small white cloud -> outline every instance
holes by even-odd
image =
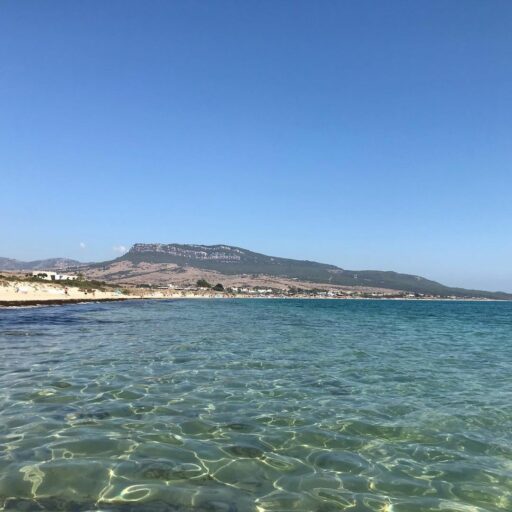
[[[84,242],[80,242],[79,245],[81,249],[85,249],[86,248],[86,244]]]
[[[118,245],[113,247],[113,251],[120,254],[123,254],[127,252],[127,248],[123,245]]]

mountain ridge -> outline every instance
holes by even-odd
[[[122,264],[128,265],[130,268],[95,276],[106,280],[123,277],[128,280],[137,274],[140,264],[145,265],[145,272],[149,274],[158,274],[162,283],[172,281],[173,275],[190,268],[197,272],[213,272],[220,277],[224,276],[259,277],[264,276],[297,281],[324,286],[339,286],[384,289],[419,294],[445,297],[454,296],[464,298],[472,297],[493,299],[512,300],[512,293],[465,289],[458,287],[450,287],[421,276],[390,271],[368,270],[348,270],[335,265],[308,260],[301,260],[270,256],[239,247],[225,244],[206,245],[202,244],[154,243],[136,243],[123,255],[112,260],[96,263],[84,263],[68,258],[54,258],[25,262],[8,258],[0,258],[0,271],[62,270],[67,269],[86,272]],[[167,266],[173,266],[172,272]]]
[[[4,270],[7,271],[19,271],[42,270],[57,270],[86,265],[87,264],[68,258],[52,258],[30,261],[25,261],[9,258],[0,257],[0,271]]]
[[[201,244],[153,243],[135,243],[127,253],[112,261],[129,261],[134,264],[144,263],[153,264],[160,264],[164,263],[187,267],[188,266],[230,275],[240,274],[276,276],[302,280],[325,285],[359,286],[391,289],[414,293],[448,296],[493,298],[511,300],[512,294],[502,292],[496,292],[450,287],[421,276],[400,273],[393,271],[363,270],[347,270],[334,265],[307,260],[300,260],[270,256],[227,244],[205,245]]]

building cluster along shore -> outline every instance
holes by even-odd
[[[118,301],[134,299],[246,298],[290,298],[313,299],[390,299],[413,300],[460,300],[460,297],[419,294],[402,291],[388,290],[349,289],[312,287],[308,288],[290,287],[286,288],[276,288],[256,286],[225,287],[220,283],[212,286],[202,278],[195,285],[181,286],[170,284],[166,286],[153,286],[149,284],[131,284],[121,285],[104,282],[88,280],[79,275],[70,275],[47,271],[39,271],[23,275],[13,273],[0,275],[0,306],[23,306],[100,301]],[[476,298],[467,298],[464,300],[487,300]]]

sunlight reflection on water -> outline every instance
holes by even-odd
[[[512,510],[512,304],[378,301],[198,300],[99,304],[0,311],[0,414],[0,507],[9,510],[324,511],[333,510],[415,512],[434,510],[478,512]]]

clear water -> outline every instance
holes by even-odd
[[[0,311],[0,506],[1,510],[296,511],[512,511],[512,303],[273,300],[185,300],[96,304]]]

